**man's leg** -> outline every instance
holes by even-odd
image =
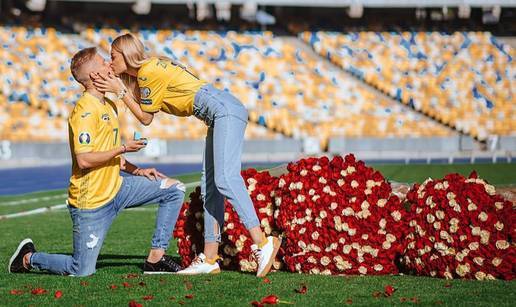
[[[185,186],[180,182],[176,182],[172,179],[168,178],[153,181],[144,177],[135,176],[125,177],[121,190],[115,200],[116,207],[118,213],[125,208],[137,207],[142,205],[158,203],[159,205],[156,221],[155,231],[151,243],[151,251],[148,258],[148,262],[153,263],[161,260],[169,246],[169,242],[183,203],[185,191]]]
[[[29,262],[31,267],[42,270],[46,270],[54,274],[80,276],[87,276],[95,273],[95,265],[106,234],[115,216],[115,213],[112,207],[113,203],[111,202],[97,209],[89,210],[84,210],[72,207],[69,207],[70,213],[73,223],[73,256],[35,252],[31,256]]]

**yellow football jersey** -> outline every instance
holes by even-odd
[[[76,155],[82,153],[107,151],[121,145],[116,105],[107,99],[105,105],[97,98],[86,91],[76,104],[68,121],[69,129],[69,140],[72,158],[72,175],[70,179],[68,203],[72,206],[83,209],[92,209],[100,207],[113,199],[121,187],[122,181],[120,174],[120,157],[117,156],[104,165],[99,167],[81,170],[77,165]]]
[[[192,115],[195,95],[200,88],[207,83],[203,80],[199,79],[183,67],[170,61],[163,60],[153,57],[143,64],[139,70],[137,76],[138,85],[140,90],[140,100],[142,111],[155,113],[160,110],[173,115],[184,117]]]

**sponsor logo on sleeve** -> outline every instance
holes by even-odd
[[[103,121],[109,121],[110,119],[109,115],[107,113],[103,113],[101,117]]]
[[[91,115],[91,112],[86,112],[82,114],[81,113],[81,118],[85,118],[90,115]]]

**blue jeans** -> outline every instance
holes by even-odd
[[[105,237],[112,222],[122,209],[136,207],[146,204],[159,203],[155,230],[151,244],[152,248],[158,248],[166,250],[183,202],[185,193],[183,184],[176,184],[166,188],[164,180],[152,181],[144,177],[130,176],[124,178],[120,189],[113,200],[98,208],[89,210],[68,206],[73,224],[73,256],[35,252],[30,259],[30,265],[34,268],[48,271],[55,274],[81,276],[87,276],[95,273],[96,262]]]
[[[208,84],[202,87],[195,96],[194,107],[194,115],[208,125],[208,131],[203,158],[203,168],[201,182],[201,191],[204,203],[204,209],[205,243],[221,242],[221,230],[224,224],[224,196],[231,202],[244,226],[249,229],[260,225],[257,215],[241,174],[241,156],[245,130],[247,125],[248,113],[246,109],[239,100],[226,91],[219,90]]]

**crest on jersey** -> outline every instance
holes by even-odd
[[[151,94],[151,90],[147,87],[144,87],[140,88],[140,97],[143,99],[147,98]]]
[[[102,114],[101,118],[103,119],[101,120],[107,121],[111,120],[110,119],[109,115],[107,113],[103,113],[105,114]]]
[[[90,134],[87,132],[81,132],[79,136],[79,143],[83,145],[85,145],[90,144],[91,140]]]
[[[91,112],[86,112],[82,114],[81,117],[81,118],[85,118],[90,115],[91,115]]]

